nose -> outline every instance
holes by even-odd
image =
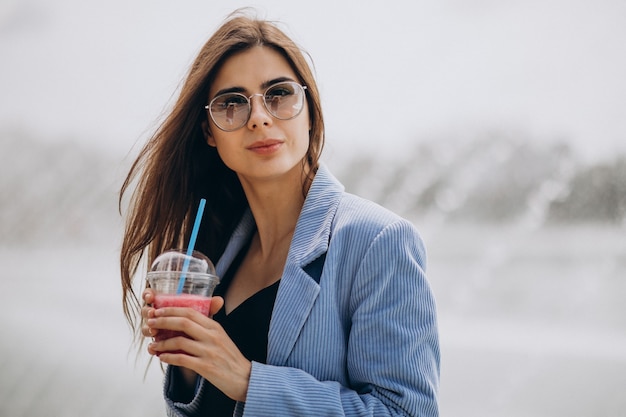
[[[271,126],[272,122],[272,118],[265,107],[264,102],[263,103],[264,98],[262,94],[254,94],[249,97],[250,102],[251,110],[250,116],[247,124],[249,129],[255,129],[261,126]]]

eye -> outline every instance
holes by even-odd
[[[269,88],[266,94],[266,99],[271,100],[277,98],[290,96],[295,94],[295,88],[292,83],[280,83]]]
[[[216,109],[221,109],[223,110],[228,108],[239,107],[248,105],[248,100],[245,96],[235,93],[230,94],[226,94],[216,97],[213,102],[213,107]]]

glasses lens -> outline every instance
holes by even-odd
[[[228,93],[215,97],[211,103],[209,108],[211,116],[218,127],[226,131],[235,130],[245,125],[248,119],[250,111],[250,105],[248,100],[244,95],[237,93]]]
[[[268,88],[264,97],[266,109],[277,119],[286,120],[296,117],[302,110],[304,102],[304,90],[299,84],[292,82],[285,82],[276,84]]]

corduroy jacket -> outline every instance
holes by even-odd
[[[253,362],[246,402],[236,404],[234,416],[312,416],[319,417],[342,416],[438,416],[438,395],[440,356],[435,301],[425,275],[426,258],[423,242],[414,226],[406,220],[374,203],[345,192],[344,188],[322,163],[311,186],[295,229],[277,294],[269,329],[267,364]],[[237,227],[216,266],[217,274],[222,276],[256,227],[249,211]],[[176,403],[169,398],[171,376],[168,371],[164,388],[168,416],[200,416],[199,410],[210,410],[210,404],[203,404],[203,392],[208,382],[202,379],[194,399],[188,404]],[[321,267],[321,272],[310,272]]]

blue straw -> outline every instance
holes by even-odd
[[[201,199],[190,238],[189,244],[187,250],[186,257],[184,261],[182,272],[179,282],[177,290],[177,294],[181,294],[184,287],[187,272],[188,272],[189,265],[194,249],[200,225],[203,213],[205,207],[206,201],[205,199]]]

